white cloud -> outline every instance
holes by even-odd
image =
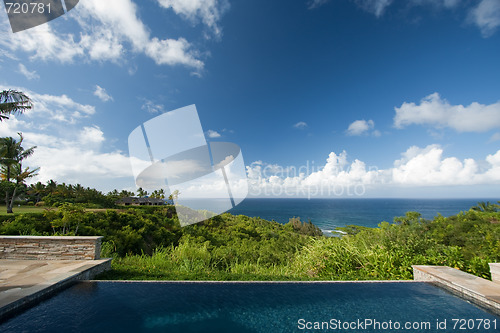
[[[53,179],[59,182],[77,183],[105,190],[128,188],[135,188],[130,161],[127,155],[119,151],[103,152],[102,150],[107,141],[104,133],[98,126],[85,124],[95,112],[95,108],[90,105],[81,104],[66,95],[52,95],[36,93],[21,87],[10,87],[24,92],[34,100],[34,109],[28,111],[24,114],[11,116],[9,121],[0,122],[0,136],[17,136],[17,132],[23,133],[25,147],[37,146],[34,154],[25,161],[24,166],[40,167],[39,175],[31,180],[33,182],[40,181],[44,182]],[[1,91],[6,88],[0,86]],[[65,126],[60,126],[62,121]]]
[[[85,50],[87,50],[90,59],[98,61],[110,61],[117,62],[125,52],[125,46],[121,44],[120,39],[109,30],[99,29],[90,35],[82,35],[79,45]]]
[[[216,138],[221,137],[221,134],[216,131],[212,130],[208,130],[207,133],[208,137],[211,138]]]
[[[301,121],[293,125],[294,128],[300,129],[304,129],[308,127],[308,124],[305,122]]]
[[[354,0],[357,5],[366,11],[367,11],[373,14],[378,17],[382,16],[384,13],[386,8],[391,4],[393,0]]]
[[[393,167],[386,169],[379,169],[375,167],[367,167],[365,162],[356,159],[350,163],[344,150],[341,154],[330,153],[324,165],[318,168],[312,168],[309,163],[302,167],[281,167],[274,165],[268,168],[268,164],[259,161],[247,166],[247,173],[250,189],[250,193],[254,196],[313,196],[331,196],[364,195],[368,189],[378,194],[382,190],[389,188],[404,188],[408,189],[419,188],[433,188],[445,186],[472,186],[500,184],[500,150],[493,154],[487,155],[484,161],[475,160],[470,158],[462,160],[455,157],[444,157],[444,150],[438,145],[430,145],[424,148],[413,146],[403,153],[401,159],[395,161]]]
[[[60,122],[75,123],[77,119],[87,117],[95,113],[95,106],[81,104],[74,101],[66,95],[54,96],[56,95],[41,94],[31,93],[26,90],[22,90],[25,92],[31,97],[35,105],[32,111],[26,115],[30,118],[34,113],[39,115],[44,114],[49,119]]]
[[[106,90],[98,85],[96,85],[96,90],[95,88],[94,95],[96,96],[104,102],[111,101],[113,100],[113,97],[106,92]]]
[[[19,64],[19,72],[23,75],[29,80],[35,80],[40,78],[40,76],[35,72],[37,71],[30,71],[26,68],[24,64],[20,63]]]
[[[190,52],[191,44],[184,39],[185,38],[160,40],[155,37],[145,46],[145,53],[153,59],[157,64],[161,65],[165,64],[170,65],[174,65],[181,64],[198,69],[202,69],[204,65],[202,61],[197,59],[195,52]]]
[[[100,61],[111,61],[116,62],[123,61],[123,55],[128,52],[144,54],[151,58],[159,65],[183,65],[199,71],[203,68],[204,64],[198,57],[198,53],[185,38],[159,40],[157,37],[151,37],[149,28],[139,19],[137,5],[131,0],[86,0],[79,3],[65,18],[75,20],[81,28],[81,34],[76,37],[72,34],[64,33],[64,29],[52,29],[52,26],[61,22],[44,24],[31,29],[13,34],[0,34],[0,47],[11,52],[21,51],[29,54],[31,59],[52,60],[56,60],[65,63],[70,63],[77,59]],[[0,26],[4,31],[8,30],[8,22],[3,22]]]
[[[452,105],[447,101],[441,98],[437,92],[422,99],[419,104],[404,102],[399,108],[395,107],[394,127],[401,128],[413,124],[433,126],[439,128],[449,127],[454,129],[459,132],[485,132],[496,128],[500,128],[500,102],[488,105],[485,105],[474,102],[468,106],[458,105]]]
[[[153,114],[159,113],[163,113],[164,111],[164,106],[160,104],[156,104],[152,101],[148,100],[146,100],[145,104],[142,105],[141,109]]]
[[[58,126],[61,122],[67,124],[73,124],[82,119],[90,116],[95,113],[95,107],[87,104],[82,104],[75,101],[66,95],[52,95],[36,93],[28,89],[22,87],[6,86],[0,85],[0,90],[14,89],[26,93],[33,101],[34,107],[26,113],[23,117],[32,121],[35,119],[37,120],[37,126],[45,128],[51,127],[54,128]]]
[[[157,0],[160,5],[165,8],[171,8],[174,12],[182,17],[191,21],[192,22],[196,22],[196,20],[201,20],[207,27],[211,29],[216,36],[221,36],[222,31],[218,24],[221,17],[229,8],[229,2],[225,0]]]
[[[100,152],[100,147],[105,141],[104,133],[96,126],[86,126],[70,125],[70,130],[53,130],[47,131],[44,126],[37,122],[31,123],[16,119],[26,115],[11,117],[8,122],[0,122],[0,136],[17,136],[17,132],[23,132],[25,147],[37,146],[34,154],[25,161],[24,166],[41,167],[38,176],[32,179],[31,182],[45,182],[53,178],[56,182],[80,183],[86,186],[91,186],[107,190],[117,188],[134,187],[131,167],[128,157],[120,151],[108,152]]]
[[[455,7],[462,1],[460,0],[410,0],[411,4],[418,5],[429,5],[448,8],[450,9]]]
[[[423,185],[466,185],[482,183],[478,174],[479,168],[477,163],[472,159],[465,159],[463,162],[454,157],[443,158],[443,150],[437,145],[430,145],[423,149],[414,146],[409,148],[403,155],[403,159],[395,161],[395,166],[392,172],[392,182],[397,184],[422,186]]]
[[[467,6],[469,12],[468,21],[478,26],[484,38],[489,37],[494,34],[500,25],[500,1],[496,0],[479,0],[477,5],[471,7],[471,1],[468,2],[460,0],[407,0],[406,2],[407,6],[426,6],[440,9],[444,8],[450,10],[457,8],[460,5],[466,3],[462,6]],[[383,16],[386,10],[395,1],[391,0],[352,0],[362,9],[378,17]],[[311,0],[308,3],[310,9],[319,7],[330,0]]]
[[[30,60],[40,59],[45,60],[57,60],[63,63],[67,63],[73,61],[73,59],[84,55],[84,51],[81,45],[75,42],[73,34],[59,34],[53,31],[48,23],[33,28],[13,34],[9,33],[0,34],[0,47],[13,52],[18,51],[22,51],[30,54]],[[4,25],[0,24],[1,31],[6,31],[9,29],[8,24],[5,20]]]
[[[97,126],[93,125],[95,126],[86,126],[80,131],[79,136],[79,142],[80,142],[85,145],[89,145],[100,144],[104,142],[105,138],[104,139],[104,134],[101,129]]]
[[[309,0],[307,4],[308,5],[308,9],[314,9],[319,7],[329,2],[331,0]]]
[[[377,17],[381,17],[385,12],[387,7],[389,7],[395,1],[391,0],[353,0],[359,7],[368,12],[373,14]],[[450,9],[455,7],[459,4],[461,0],[410,0],[406,2],[409,5],[421,5],[419,6],[427,5],[437,7],[442,7]]]
[[[481,0],[479,4],[474,8],[470,11],[469,18],[472,22],[478,26],[482,33],[483,37],[490,37],[497,29],[500,25],[500,1],[496,0]]]
[[[368,134],[369,131],[374,128],[375,125],[373,120],[357,120],[352,123],[351,123],[346,131],[347,135],[352,136],[357,136],[365,134]],[[380,132],[376,131],[376,136],[380,136]]]
[[[133,184],[132,173],[128,156],[118,151],[107,153],[102,153],[86,148],[81,145],[74,145],[63,147],[55,147],[39,145],[36,149],[34,154],[28,159],[26,165],[40,166],[40,170],[38,176],[32,180],[34,182],[39,181],[44,182],[53,179],[59,182],[75,183],[79,183],[85,186],[94,186],[100,189],[107,187],[105,190],[110,190],[113,188],[121,189],[119,181],[122,178],[130,178],[132,182],[128,181],[127,184]]]

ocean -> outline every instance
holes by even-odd
[[[462,211],[466,211],[481,201],[497,203],[498,199],[369,199],[316,199],[274,198],[248,198],[228,212],[237,215],[245,215],[253,217],[260,217],[267,220],[272,220],[282,223],[287,223],[291,217],[299,217],[303,221],[310,221],[321,229],[327,234],[333,232],[336,228],[348,225],[356,225],[368,227],[376,227],[382,221],[392,222],[395,216],[404,216],[407,211],[418,211],[425,219],[431,219],[439,214],[446,216],[454,215]]]

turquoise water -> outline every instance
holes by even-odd
[[[396,330],[384,329],[384,325],[407,325],[418,325],[419,329],[406,330],[410,332],[460,332],[464,330],[453,330],[453,319],[464,319],[475,325],[465,332],[499,332],[500,318],[486,312],[479,308],[432,285],[424,283],[380,283],[192,283],[172,282],[166,283],[116,282],[82,282],[62,292],[0,325],[0,332],[118,332],[122,333],[131,332],[267,332],[311,332],[315,330],[299,329],[315,322],[326,322],[330,325],[340,325],[344,322],[353,323],[379,323],[380,327],[364,326],[355,330],[328,330],[350,332],[392,332]],[[446,321],[447,330],[438,329],[437,325]],[[485,320],[490,323],[489,329],[484,328]],[[483,326],[478,330],[480,319]],[[429,329],[421,329],[428,324]]]
[[[241,204],[229,211],[233,214],[240,214],[255,217],[259,217],[269,220],[274,220],[281,223],[286,223],[292,217],[300,217],[304,222],[309,220],[325,231],[352,224],[369,227],[375,227],[382,221],[392,222],[395,216],[403,216],[408,211],[418,211],[424,218],[431,219],[439,213],[444,216],[454,215],[462,211],[467,211],[473,206],[477,205],[478,201],[488,201],[496,203],[499,199],[309,199],[287,199],[245,199]]]

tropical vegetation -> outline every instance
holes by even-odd
[[[0,234],[23,235],[103,235],[102,256],[114,258],[111,271],[101,275],[101,279],[229,280],[395,280],[412,278],[412,265],[444,265],[460,269],[482,277],[489,278],[488,262],[500,262],[500,213],[498,204],[485,203],[450,217],[437,216],[432,220],[423,219],[418,212],[409,212],[404,216],[396,217],[392,223],[382,221],[376,229],[350,226],[343,229],[346,235],[339,237],[325,237],[317,227],[294,217],[286,224],[243,216],[234,216],[227,213],[181,229],[173,206],[149,207],[136,207],[89,211],[80,204],[65,202],[58,209],[50,208],[41,213],[0,216]]]
[[[23,113],[28,110],[32,109],[33,105],[32,101],[25,93],[14,90],[5,90],[0,93],[0,121],[8,119],[10,115],[15,114],[19,114]]]
[[[22,194],[26,189],[25,181],[29,178],[34,177],[37,173],[38,169],[30,170],[29,167],[23,169],[22,164],[23,160],[32,155],[36,146],[26,149],[22,146],[23,138],[22,133],[17,133],[21,139],[17,140],[11,137],[6,137],[0,138],[0,174],[1,178],[0,185],[0,191],[5,194],[4,200],[6,205],[7,213],[13,213],[12,209],[16,196]],[[0,91],[0,121],[8,119],[11,114],[22,113],[32,108],[32,102],[30,98],[23,93],[13,90]]]
[[[101,279],[242,280],[349,280],[412,279],[412,264],[445,265],[460,269],[482,277],[489,278],[488,262],[500,262],[500,205],[482,201],[469,210],[450,217],[437,216],[432,220],[425,220],[418,212],[409,212],[404,216],[396,217],[392,223],[382,222],[375,228],[349,226],[343,229],[345,235],[341,237],[325,237],[319,229],[311,223],[293,217],[285,224],[239,215],[223,214],[194,225],[181,228],[173,206],[147,207],[117,207],[116,202],[121,198],[133,196],[134,192],[114,190],[106,194],[92,188],[49,180],[45,184],[40,182],[27,186],[26,180],[36,175],[38,169],[22,168],[23,161],[34,153],[35,147],[23,148],[23,135],[18,132],[19,140],[12,137],[0,138],[0,188],[8,213],[13,213],[14,203],[44,207],[42,212],[0,216],[0,234],[11,235],[103,235],[102,256],[114,258],[111,271],[101,275]],[[0,121],[8,120],[10,115],[27,111],[33,107],[31,99],[23,93],[15,90],[7,90],[0,93]],[[166,200],[166,195],[162,189],[151,192],[151,197]],[[141,188],[137,189],[138,196],[148,196],[148,192]],[[181,194],[175,190],[167,199],[174,200]]]

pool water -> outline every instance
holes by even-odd
[[[430,284],[422,282],[316,283],[246,283],[150,282],[104,282],[81,282],[59,293],[0,325],[0,332],[181,332],[318,332],[322,331],[341,332],[394,332],[386,325],[403,325],[410,323],[410,332],[463,332],[457,319],[468,320],[467,332],[500,332],[500,318],[481,309]],[[315,329],[315,325],[322,325],[323,330]],[[352,326],[341,329],[346,323]],[[371,322],[371,326],[362,325]]]

